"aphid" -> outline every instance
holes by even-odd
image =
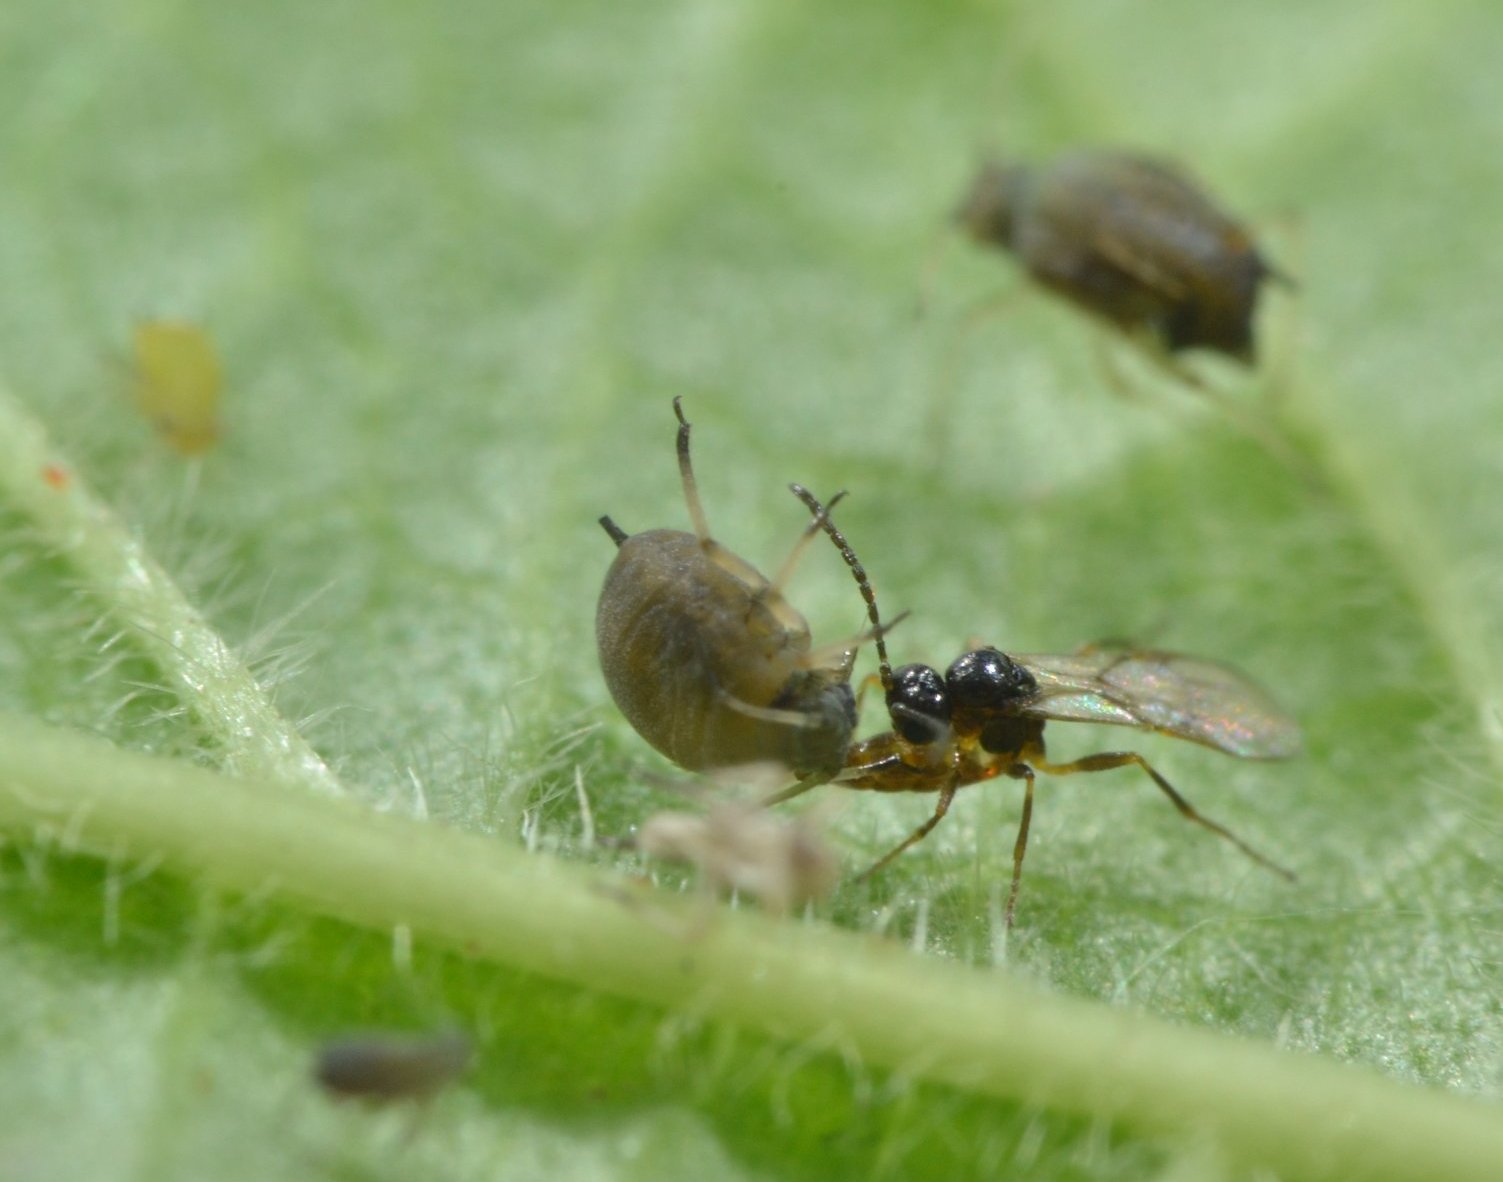
[[[1260,285],[1268,278],[1291,282],[1263,258],[1247,229],[1213,204],[1188,177],[1168,163],[1133,153],[1084,148],[1037,167],[989,162],[982,167],[954,218],[975,241],[1012,252],[1035,280],[1084,309],[1169,355],[1193,348],[1210,349],[1251,365],[1256,357],[1252,323]]]
[[[218,353],[206,329],[186,321],[150,320],[137,323],[133,335],[134,369],[134,395],[137,406],[167,444],[184,455],[196,455],[211,448],[220,437],[219,402],[223,375]]]
[[[470,1039],[458,1030],[435,1034],[370,1033],[347,1036],[324,1044],[317,1053],[313,1073],[318,1084],[337,1097],[383,1103],[404,1100],[426,1100],[466,1070],[474,1050]]]
[[[697,771],[765,761],[780,762],[804,783],[827,780],[842,768],[856,718],[849,680],[857,642],[814,650],[806,621],[781,592],[799,557],[828,517],[822,505],[773,581],[711,538],[690,462],[690,427],[676,398],[678,463],[693,533],[660,528],[628,536],[607,515],[599,522],[619,547],[599,597],[596,626],[600,664],[613,699],[631,724],[653,747],[682,767]]]
[[[989,646],[958,657],[942,675],[929,665],[911,664],[891,669],[880,626],[876,628],[881,682],[892,729],[854,744],[835,783],[849,788],[891,792],[935,792],[939,796],[932,816],[862,875],[873,875],[926,836],[946,814],[959,787],[1004,776],[1026,782],[1006,912],[1007,926],[1012,925],[1032,813],[1035,772],[1059,776],[1136,765],[1165,793],[1183,816],[1233,843],[1253,860],[1292,881],[1294,875],[1197,810],[1143,756],[1131,751],[1101,752],[1058,764],[1048,760],[1043,732],[1046,720],[1077,721],[1127,726],[1185,739],[1249,760],[1288,758],[1301,751],[1300,728],[1239,672],[1216,662],[1174,653],[1112,645],[1087,646],[1073,654],[1011,656]],[[878,619],[875,596],[844,538],[826,516],[823,526],[850,563],[875,625]],[[809,787],[797,785],[772,799],[786,800]]]
[[[635,846],[651,857],[687,862],[697,868],[706,886],[718,893],[737,892],[754,898],[768,911],[781,916],[829,894],[838,879],[838,859],[806,817],[790,819],[769,814],[764,808],[744,803],[723,801],[715,803],[702,815],[680,811],[664,811],[647,818],[637,834]]]

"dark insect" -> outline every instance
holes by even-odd
[[[1058,764],[1048,760],[1043,732],[1047,720],[1076,721],[1122,725],[1186,739],[1241,758],[1285,759],[1301,751],[1300,729],[1262,691],[1236,671],[1212,661],[1174,653],[1112,645],[1088,646],[1071,655],[1010,655],[986,646],[958,657],[943,674],[928,665],[911,664],[891,669],[880,625],[875,630],[882,684],[892,729],[852,745],[836,785],[885,792],[936,792],[938,799],[932,816],[862,875],[873,875],[926,836],[946,814],[958,788],[1002,776],[1026,781],[1006,914],[1007,926],[1012,925],[1031,820],[1035,774],[1065,775],[1134,765],[1148,775],[1184,817],[1225,838],[1258,863],[1290,880],[1295,876],[1198,811],[1141,755],[1128,751],[1102,752]],[[874,595],[846,541],[826,516],[822,525],[851,564],[874,624],[879,620]],[[809,787],[797,784],[772,800],[786,800]]]
[[[1252,322],[1261,283],[1268,278],[1291,282],[1261,256],[1247,229],[1217,207],[1189,178],[1170,164],[1128,152],[1084,148],[1037,167],[989,162],[983,166],[954,216],[974,241],[1012,252],[1034,279],[1092,314],[1170,354],[1193,348],[1210,349],[1249,364],[1256,358]]]
[[[856,716],[849,680],[859,638],[837,646],[813,649],[807,621],[784,599],[783,588],[801,554],[828,518],[822,505],[773,581],[711,538],[690,462],[690,428],[676,399],[678,461],[693,533],[662,528],[629,535],[606,516],[599,522],[619,547],[597,602],[596,634],[601,668],[614,701],[641,736],[680,767],[697,771],[768,761],[780,762],[804,783],[827,781],[843,767]]]
[[[314,1078],[325,1090],[336,1096],[375,1103],[427,1099],[458,1076],[467,1068],[474,1049],[469,1038],[459,1031],[436,1034],[403,1034],[379,1033],[352,1035],[328,1042],[319,1050],[314,1067]]]

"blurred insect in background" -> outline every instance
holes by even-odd
[[[427,1100],[465,1071],[473,1056],[473,1045],[468,1036],[458,1030],[434,1034],[367,1033],[344,1036],[324,1044],[317,1053],[312,1074],[318,1084],[331,1095],[375,1104]]]
[[[693,533],[662,528],[629,535],[606,516],[599,522],[619,548],[605,579],[597,607],[596,630],[600,665],[614,702],[641,736],[680,767],[696,771],[771,761],[785,766],[802,782],[826,781],[842,768],[856,719],[849,678],[860,638],[814,649],[806,619],[786,601],[782,592],[798,561],[829,515],[822,505],[772,581],[711,537],[690,462],[690,427],[676,398],[678,463]]]
[[[723,800],[712,803],[703,814],[668,810],[649,817],[638,830],[634,845],[650,857],[687,863],[695,867],[705,887],[718,894],[735,893],[753,898],[768,912],[782,916],[830,894],[838,879],[838,859],[808,815],[791,818],[771,814],[762,806],[740,801]]]
[[[219,404],[223,381],[221,361],[212,339],[204,328],[186,321],[148,320],[137,323],[133,332],[133,394],[138,409],[168,445],[183,455],[198,455],[212,447],[220,437]]]
[[[1006,926],[1012,926],[1032,815],[1035,774],[1064,775],[1137,766],[1164,792],[1183,816],[1231,842],[1253,860],[1292,881],[1294,875],[1197,810],[1143,756],[1131,751],[1102,752],[1058,764],[1048,759],[1043,733],[1046,721],[1079,721],[1127,726],[1184,739],[1245,759],[1276,759],[1294,756],[1302,749],[1299,728],[1260,689],[1236,671],[1213,661],[1174,653],[1110,645],[1088,646],[1072,654],[1011,656],[991,647],[980,647],[957,658],[943,674],[924,664],[890,667],[873,591],[846,540],[825,515],[821,523],[853,569],[873,622],[883,688],[891,730],[853,744],[834,784],[883,792],[933,792],[939,795],[932,816],[862,875],[868,878],[921,840],[945,817],[958,788],[1003,776],[1026,782],[1006,911]],[[796,785],[772,798],[771,804],[797,795],[813,785]]]
[[[1181,378],[1199,387],[1201,381],[1170,358],[1184,350],[1207,349],[1250,365],[1256,360],[1253,320],[1261,285],[1269,279],[1292,282],[1262,256],[1248,229],[1217,207],[1179,168],[1160,160],[1123,151],[1083,148],[1038,166],[991,161],[983,165],[954,215],[957,222],[975,242],[1012,253],[1034,280],[1132,337]]]

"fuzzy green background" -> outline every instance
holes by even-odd
[[[607,511],[628,530],[687,524],[673,461],[671,396],[685,397],[707,513],[719,539],[766,570],[775,567],[806,515],[783,486],[851,491],[839,517],[890,611],[914,611],[893,637],[894,660],[946,664],[974,636],[1022,653],[1123,636],[1235,661],[1272,689],[1306,727],[1307,757],[1287,765],[1245,764],[1169,740],[1051,726],[1056,759],[1132,741],[1198,806],[1299,871],[1291,887],[1181,820],[1136,772],[1042,782],[1008,970],[1070,994],[1496,1101],[1503,1090],[1503,504],[1503,374],[1498,293],[1503,287],[1503,11],[1486,2],[904,4],[649,0],[626,3],[17,3],[0,20],[0,379],[86,482],[260,677],[352,795],[555,858],[635,863],[583,842],[582,783],[596,833],[616,836],[675,799],[656,780],[666,769],[610,706],[594,657],[593,604],[612,549],[594,520]],[[764,1035],[691,1009],[662,1009],[415,938],[410,964],[390,934],[319,918],[267,888],[222,892],[134,852],[73,848],[56,830],[13,821],[0,856],[0,1177],[26,1179],[1263,1177],[1254,1158],[1073,1109],[1002,1099]],[[1014,265],[942,236],[945,215],[988,143],[1035,158],[1081,142],[1131,145],[1180,158],[1259,232],[1301,286],[1265,308],[1266,374],[1206,366],[1231,399],[1276,411],[1316,477],[1302,480],[1205,403],[1115,349],[1142,397],[1116,397],[1100,360],[1102,334],[1059,302],[1023,290],[969,332],[967,310],[1024,285]],[[18,490],[36,475],[13,466],[0,481],[0,782],[13,775],[5,729],[26,714],[211,768],[234,762],[113,582],[88,575]],[[936,834],[872,883],[844,882],[818,919],[983,969],[995,962],[1020,789],[1006,783],[964,791]],[[313,1046],[344,1028],[452,1025],[475,1033],[477,1067],[419,1119],[331,1105],[306,1081]],[[227,368],[224,443],[198,462],[172,455],[132,411],[123,359],[134,320],[184,316],[212,331]],[[918,824],[931,802],[831,790],[834,837],[853,871]],[[851,635],[864,616],[837,557],[814,550],[790,591],[822,640]]]

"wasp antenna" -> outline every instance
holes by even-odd
[[[830,519],[828,509],[804,487],[796,483],[789,485],[790,489],[814,515],[816,524],[829,536],[850,569],[867,606],[879,659],[881,681],[885,692],[892,686],[891,668],[884,640],[885,629],[881,620],[873,589],[864,567],[845,537]]]

